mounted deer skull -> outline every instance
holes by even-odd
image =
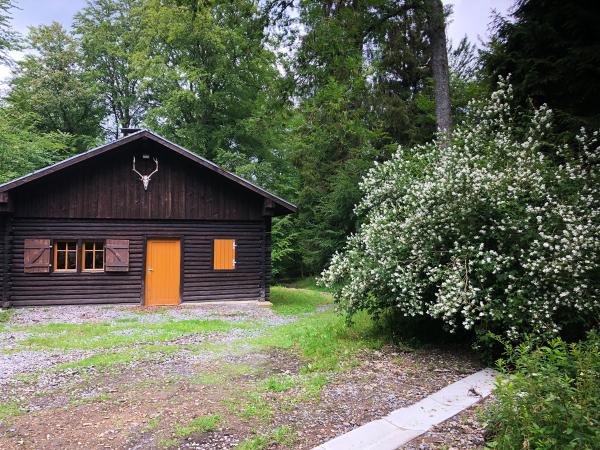
[[[151,178],[157,171],[158,173],[158,162],[157,158],[153,158],[154,161],[156,165],[156,167],[154,171],[147,175],[144,175],[140,173],[140,172],[136,170],[136,160],[134,155],[133,160],[133,170],[140,178],[143,184],[144,188],[146,192]]]

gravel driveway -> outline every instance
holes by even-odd
[[[231,323],[256,322],[265,327],[277,326],[291,322],[295,318],[277,315],[269,307],[259,306],[255,303],[204,304],[162,308],[144,308],[137,306],[109,305],[62,306],[22,308],[11,310],[11,319],[0,328],[0,385],[10,383],[14,377],[89,357],[99,352],[92,350],[79,350],[75,349],[66,351],[28,350],[22,342],[31,337],[31,333],[27,331],[27,327],[54,324],[94,324],[104,323],[114,325],[130,323],[141,324],[158,324],[172,321],[195,320],[218,320]],[[226,333],[211,333],[201,335],[201,340],[222,343],[262,333],[262,329],[232,329]],[[180,339],[179,344],[200,342],[192,340],[197,336],[191,335],[188,340]],[[126,327],[122,332],[127,332]]]
[[[0,323],[0,449],[162,449],[189,448],[205,450],[232,449],[309,449],[342,433],[415,402],[482,367],[472,353],[456,347],[412,349],[390,345],[374,348],[363,346],[347,358],[344,369],[321,369],[319,358],[307,360],[293,344],[296,328],[318,346],[332,338],[326,324],[344,323],[319,302],[312,310],[286,312],[252,304],[208,304],[162,308],[145,308],[134,306],[65,306],[11,310],[9,321]],[[194,427],[195,421],[210,418],[219,424],[209,429]]]

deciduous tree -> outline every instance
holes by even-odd
[[[51,24],[31,28],[26,42],[30,51],[23,60],[17,63],[9,86],[8,105],[20,114],[24,113],[31,125],[41,133],[58,132],[68,133],[73,139],[72,146],[80,150],[86,149],[102,135],[101,122],[105,112],[97,86],[82,66],[82,58],[76,40],[57,22]]]

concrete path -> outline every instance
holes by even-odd
[[[491,369],[485,369],[460,380],[440,390],[417,403],[407,407],[396,410],[384,418],[370,422],[343,435],[337,437],[317,447],[312,450],[395,450],[404,444],[426,432],[430,428],[452,417],[490,395],[498,373]]]

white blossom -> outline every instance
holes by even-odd
[[[372,168],[361,182],[363,197],[354,210],[363,223],[357,233],[349,237],[344,250],[334,255],[329,266],[322,274],[322,282],[332,288],[337,301],[350,313],[363,309],[375,311],[395,307],[407,316],[427,315],[442,319],[451,331],[458,328],[500,331],[513,341],[527,334],[546,339],[558,334],[565,321],[580,317],[599,317],[600,307],[598,274],[600,223],[598,160],[600,135],[582,130],[577,138],[579,148],[557,147],[551,155],[542,150],[549,140],[551,111],[544,105],[529,118],[516,115],[509,107],[513,88],[502,79],[500,87],[487,102],[470,104],[465,122],[456,128],[449,144],[443,147],[437,141],[410,149],[399,148],[390,160]]]

